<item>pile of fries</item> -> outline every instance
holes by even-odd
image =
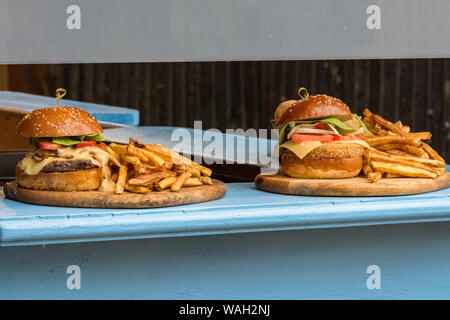
[[[153,191],[158,191],[169,190],[173,192],[177,192],[183,187],[199,186],[204,184],[211,185],[212,181],[210,177],[212,173],[210,169],[200,165],[181,155],[173,151],[158,144],[145,144],[137,140],[130,138],[128,145],[112,143],[106,146],[106,151],[120,162],[120,167],[112,167],[111,178],[115,185],[114,194],[123,194],[125,190],[131,192],[144,194]]]
[[[431,132],[421,132],[411,133],[409,127],[404,125],[399,121],[395,123],[388,121],[366,109],[363,114],[364,116],[362,120],[369,130],[374,135],[364,135],[363,139],[370,145],[371,149],[365,149],[364,158],[363,171],[370,182],[375,182],[383,177],[392,178],[401,177],[436,178],[445,173],[445,162],[443,158],[423,140],[427,140],[431,139]]]

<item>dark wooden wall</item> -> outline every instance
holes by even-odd
[[[297,99],[298,87],[306,87],[311,94],[324,93],[338,97],[348,104],[353,111],[359,113],[366,107],[392,121],[401,120],[415,131],[431,131],[433,135],[432,145],[450,162],[450,59],[412,59],[408,60],[359,60],[315,61],[223,62],[180,63],[74,64],[50,65],[48,73],[48,88],[52,90],[62,86],[68,90],[68,98],[139,109],[141,113],[141,125],[163,125],[192,126],[194,120],[203,120],[203,128],[217,128],[223,130],[227,128],[269,128],[269,122],[278,103],[287,99]]]

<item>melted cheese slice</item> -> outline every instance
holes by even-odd
[[[308,141],[299,143],[291,140],[288,140],[279,147],[281,148],[285,148],[293,152],[298,158],[302,159],[315,149],[323,145],[320,141]],[[331,143],[350,143],[359,144],[366,148],[372,149],[365,141],[361,140],[354,140],[350,141],[340,141],[328,142]]]
[[[27,156],[19,162],[18,167],[24,171],[27,175],[34,175],[39,173],[45,166],[53,161],[57,160],[59,158],[52,157],[46,158],[41,161],[38,162],[29,156]]]
[[[18,165],[25,173],[29,175],[33,175],[37,174],[48,164],[53,161],[60,160],[64,161],[64,159],[71,160],[89,160],[95,165],[101,167],[107,166],[109,160],[112,160],[117,166],[117,160],[113,159],[108,153],[96,147],[73,148],[69,147],[70,148],[62,148],[58,151],[63,158],[59,157],[51,157],[45,158],[41,161],[37,161],[33,159],[31,154],[26,156],[23,160],[20,161]]]
[[[295,154],[295,155],[301,159],[302,159],[308,154],[318,147],[322,146],[322,143],[318,141],[307,141],[298,143],[291,140],[288,140],[280,146],[280,149],[285,148],[289,150]]]

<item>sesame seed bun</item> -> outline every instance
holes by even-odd
[[[350,110],[346,104],[337,98],[322,94],[309,96],[295,102],[287,101],[290,103],[281,103],[276,109],[272,123],[274,127],[278,127],[295,120],[304,120],[315,119],[333,116],[339,116],[343,118],[351,119],[352,115]]]
[[[22,119],[17,126],[17,133],[25,137],[53,137],[76,136],[100,133],[104,131],[101,126],[94,117],[87,112],[81,109],[72,107],[50,107],[46,108],[36,109]]]

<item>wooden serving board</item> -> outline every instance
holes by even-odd
[[[369,183],[366,177],[359,177],[344,179],[300,179],[288,177],[280,173],[273,175],[258,175],[255,179],[255,184],[258,189],[270,192],[283,194],[313,196],[385,196],[408,195],[434,191],[450,187],[450,172],[446,172],[445,174],[435,179],[417,178],[384,178],[374,183]]]
[[[4,185],[4,193],[6,197],[15,200],[32,204],[54,206],[73,207],[96,208],[152,208],[173,206],[203,202],[219,199],[225,195],[226,191],[226,186],[223,182],[213,179],[213,185],[204,185],[193,187],[183,187],[179,192],[173,192],[166,190],[159,192],[154,191],[146,194],[141,194],[126,192],[120,195],[109,192],[90,191],[78,192],[45,191],[41,190],[32,190],[19,187],[15,182],[9,182]]]

